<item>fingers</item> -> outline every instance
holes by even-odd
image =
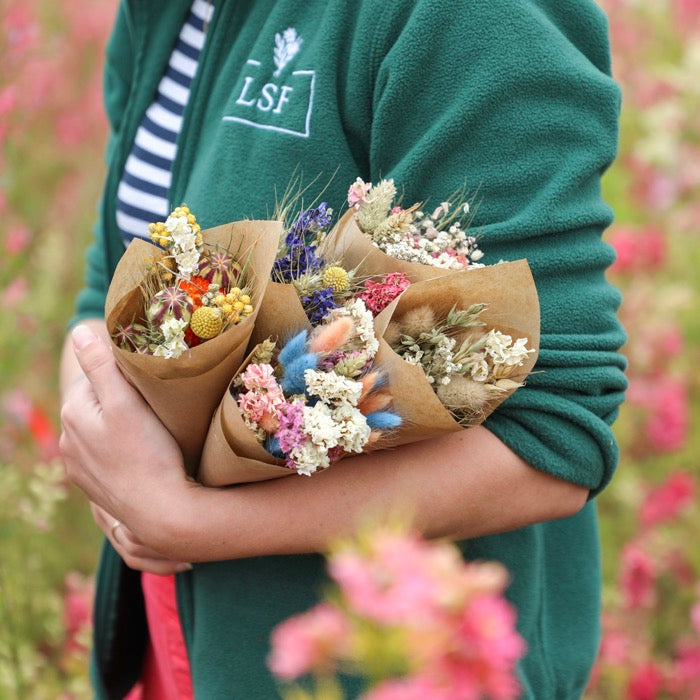
[[[154,550],[142,544],[126,525],[117,520],[95,503],[91,503],[91,507],[95,521],[129,568],[159,575],[169,575],[193,569],[190,563],[177,562],[164,558]]]
[[[132,391],[121,373],[117,365],[110,347],[88,326],[80,324],[75,327],[72,332],[72,338],[75,355],[82,369],[93,388],[101,405],[105,405],[111,399],[125,391]]]

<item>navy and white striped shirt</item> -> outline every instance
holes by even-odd
[[[168,67],[159,84],[155,99],[146,112],[138,128],[132,150],[128,157],[123,175],[118,188],[116,219],[125,247],[135,236],[149,240],[147,229],[149,223],[164,220],[170,212],[169,192],[173,165],[176,156],[178,137],[182,127],[183,116],[190,94],[190,87],[198,66],[198,60],[205,41],[205,26],[211,19],[214,5],[206,0],[194,0],[169,61]]]

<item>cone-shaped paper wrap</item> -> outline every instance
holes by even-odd
[[[539,342],[540,317],[537,293],[529,266],[525,260],[494,265],[455,272],[433,280],[414,283],[396,300],[376,317],[375,326],[378,336],[382,336],[393,316],[400,318],[410,309],[427,304],[432,308],[438,319],[445,318],[452,307],[465,309],[474,304],[488,304],[479,317],[487,330],[493,328],[516,338],[527,337],[527,347],[535,350],[510,378],[521,383],[535,364]],[[420,367],[405,361],[381,338],[380,348],[375,360],[378,367],[386,373],[393,400],[393,409],[403,420],[401,427],[387,439],[389,445],[402,445],[464,429],[443,405]],[[484,419],[516,389],[499,394],[498,399],[490,402],[479,418]]]
[[[250,348],[270,337],[281,346],[293,335],[305,329],[310,331],[312,327],[303,308],[297,292],[293,285],[274,282],[270,282],[267,286],[250,342]]]
[[[245,424],[237,404],[230,391],[226,391],[212,421],[202,454],[197,479],[206,486],[222,486],[270,479],[295,474],[293,470],[283,466],[283,460],[277,460],[264,449],[253,433]]]
[[[114,346],[115,357],[124,375],[136,387],[177,441],[183,452],[186,468],[190,475],[196,472],[202,448],[213,415],[230,381],[245,355],[270,275],[283,225],[275,221],[239,221],[203,231],[204,244],[219,245],[229,249],[245,268],[246,282],[254,309],[250,315],[218,336],[188,351],[178,358],[169,359],[130,352]],[[135,239],[130,244],[117,267],[109,289],[105,308],[107,328],[111,335],[117,324],[127,324],[143,315],[144,300],[140,286],[145,279],[145,259],[159,254],[162,250],[142,240]]]

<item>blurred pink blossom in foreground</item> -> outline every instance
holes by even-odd
[[[269,665],[274,674],[287,681],[312,672],[321,678],[339,667],[371,680],[371,687],[363,700],[390,700],[394,698],[430,700],[514,699],[520,694],[515,668],[526,647],[516,630],[516,613],[503,596],[508,576],[501,565],[489,563],[464,563],[457,548],[447,543],[428,542],[413,534],[401,534],[380,530],[354,541],[341,544],[329,556],[329,572],[337,587],[330,599],[308,612],[286,620],[273,631]],[[393,640],[379,645],[370,640]]]

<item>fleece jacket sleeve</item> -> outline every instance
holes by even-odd
[[[600,196],[600,177],[616,154],[620,91],[610,75],[606,20],[601,10],[590,0],[495,0],[471,2],[419,0],[386,10],[378,25],[374,55],[375,84],[371,155],[372,178],[393,177],[404,188],[405,202],[427,198],[436,203],[465,187],[474,198],[472,232],[479,237],[486,263],[527,258],[534,274],[541,305],[541,345],[538,363],[525,384],[486,421],[486,426],[532,466],[585,487],[594,495],[609,481],[617,462],[617,446],[610,428],[626,390],[624,357],[617,352],[626,338],[616,316],[621,296],[605,279],[605,270],[615,258],[612,249],[600,239],[613,214]]]
[[[104,88],[104,102],[110,128],[105,157],[107,164],[113,156],[119,130],[121,125],[129,90],[133,52],[131,46],[131,35],[126,7],[123,1],[120,5],[110,40],[107,44],[103,82]],[[93,242],[87,251],[86,260],[85,285],[77,296],[75,312],[69,323],[69,327],[87,318],[103,317],[109,277],[107,266],[102,215],[104,202],[102,198],[99,203],[93,234]]]

